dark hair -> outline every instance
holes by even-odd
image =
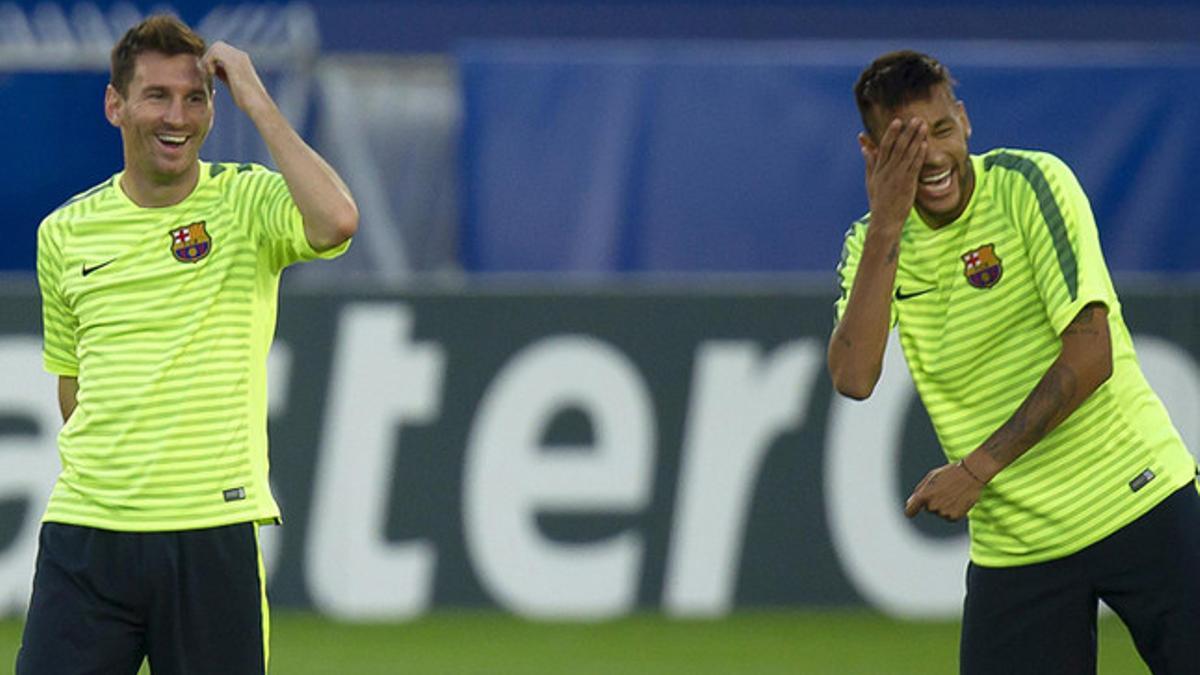
[[[948,87],[952,96],[955,83],[947,68],[931,56],[909,50],[889,52],[877,58],[861,73],[854,87],[855,98],[865,129],[871,134],[871,115],[874,110],[894,110],[915,100],[927,97],[936,86],[943,85]]]
[[[148,17],[128,30],[111,51],[111,85],[123,96],[128,95],[128,86],[133,77],[137,55],[147,52],[158,52],[168,56],[190,54],[200,58],[206,53],[206,42],[181,20],[173,16],[165,14],[157,14]],[[213,84],[210,76],[206,83],[211,92]]]

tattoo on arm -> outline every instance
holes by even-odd
[[[1106,307],[1101,303],[1092,303],[1083,308],[1063,331],[1064,351],[1048,370],[1010,419],[985,441],[981,449],[1005,467],[1042,439],[1073,413],[1108,375],[1098,375],[1095,354],[1108,354],[1107,336],[1108,332]],[[1072,349],[1073,356],[1065,359],[1068,346]],[[1102,338],[1106,341],[1102,345],[1098,338]]]
[[[1003,465],[1009,464],[1039,441],[1062,421],[1073,408],[1070,404],[1075,400],[1078,387],[1078,378],[1071,368],[1059,363],[1055,363],[1008,421],[983,444],[982,449]]]
[[[899,243],[893,245],[889,252],[887,257],[886,262],[890,264],[896,261],[898,257],[899,251]]]

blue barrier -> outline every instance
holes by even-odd
[[[4,148],[3,161],[5,180],[0,181],[1,223],[0,270],[34,270],[37,225],[50,211],[73,195],[105,180],[120,168],[121,148],[119,131],[109,125],[103,114],[103,97],[108,75],[84,74],[0,74],[0,100],[4,101],[4,124],[0,124],[0,147]]]
[[[862,162],[854,139],[861,125],[850,92],[858,72],[877,54],[900,45],[883,43],[703,44],[620,43],[576,45],[485,42],[464,46],[459,52],[464,93],[462,257],[468,270],[476,272],[831,272],[838,258],[843,231],[866,210]],[[955,73],[974,128],[973,151],[999,146],[1044,149],[1059,155],[1075,169],[1092,200],[1110,265],[1117,271],[1197,272],[1200,264],[1189,251],[1200,250],[1200,207],[1190,194],[1200,169],[1200,140],[1193,132],[1200,120],[1193,93],[1200,90],[1200,50],[1087,44],[1064,47],[1016,43],[929,43],[917,46],[941,58]]]
[[[143,12],[168,6],[193,23],[217,7],[227,8],[297,4],[312,8],[320,22],[324,48],[331,51],[407,53],[447,52],[462,39],[562,38],[583,39],[903,39],[947,37],[1058,40],[1193,41],[1200,32],[1200,7],[1192,0],[994,0],[913,3],[900,0],[529,0],[305,0],[298,2],[212,2],[208,0],[57,0],[7,0],[2,4],[31,12],[39,6],[57,4],[73,12],[81,7],[130,8]]]

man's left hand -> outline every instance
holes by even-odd
[[[950,521],[957,521],[964,517],[978,500],[984,486],[981,482],[970,474],[968,470],[956,462],[931,470],[917,486],[906,502],[905,515],[911,518],[924,510]]]

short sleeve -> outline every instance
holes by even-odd
[[[316,251],[309,242],[304,230],[303,218],[282,175],[259,165],[242,165],[249,170],[241,170],[234,185],[238,202],[237,210],[249,226],[258,245],[260,256],[265,256],[272,270],[280,270],[294,263],[318,259],[330,259],[338,257],[349,248],[349,240],[327,251]]]
[[[1097,229],[1089,201],[1071,170],[1058,158],[1045,153],[1003,153],[997,156],[997,163],[1014,171],[1012,201],[1017,223],[1022,233],[1038,290],[1054,331],[1060,335],[1086,304],[1098,302],[1114,308],[1116,298],[1102,253]]]
[[[37,275],[42,301],[43,333],[43,364],[48,372],[62,376],[78,376],[78,361],[76,349],[77,337],[77,323],[64,298],[61,285],[63,264],[60,244],[53,235],[54,229],[44,220],[38,231],[37,264]]]
[[[855,222],[845,234],[841,259],[836,269],[840,291],[839,297],[835,303],[835,324],[841,320],[847,307],[864,246],[869,220],[869,215]],[[891,312],[889,325],[895,327],[898,318],[894,305]]]

